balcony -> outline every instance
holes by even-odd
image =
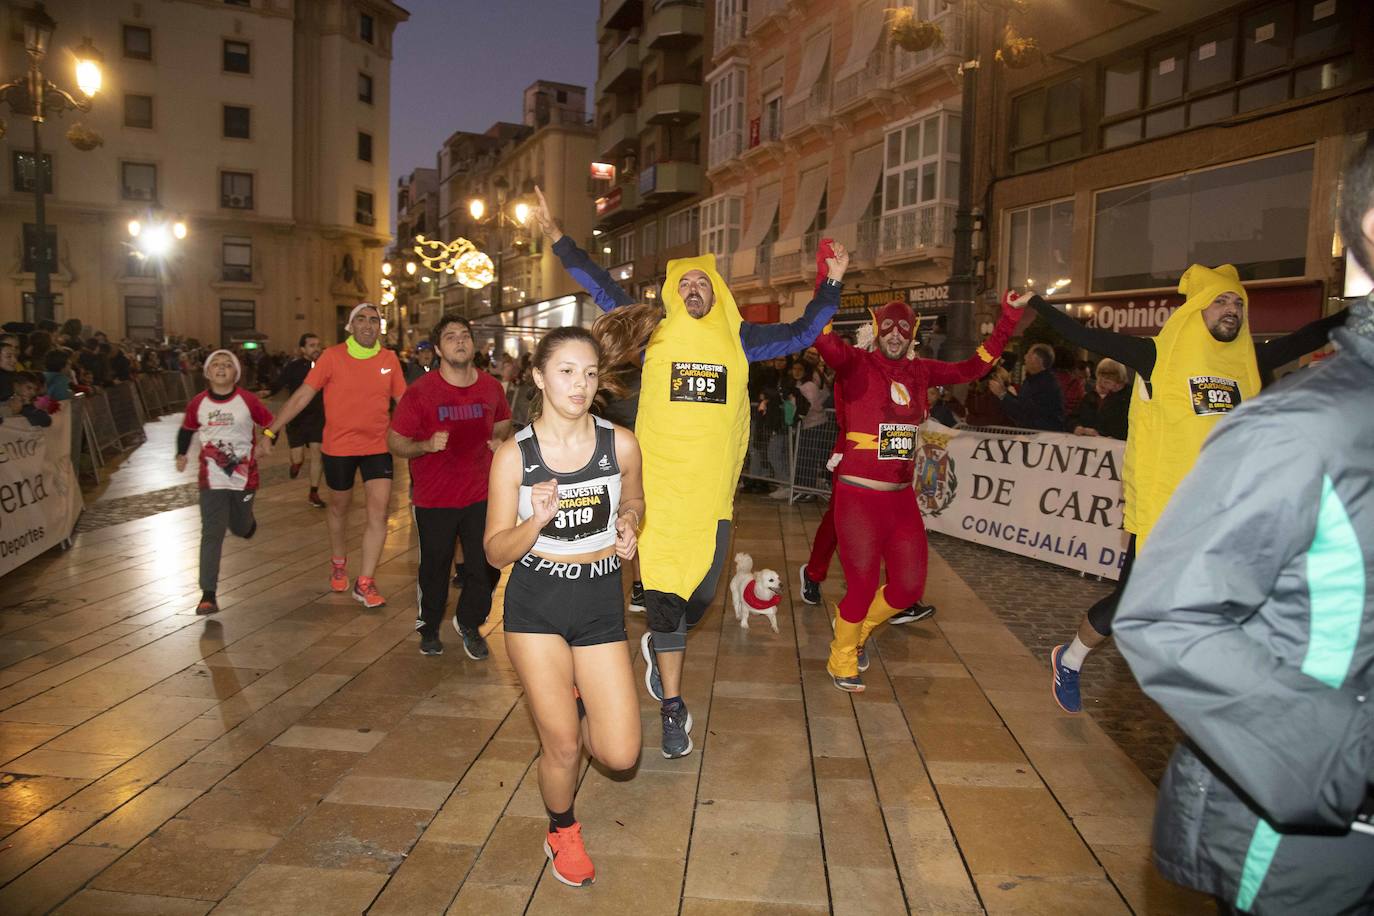
[[[887,261],[937,256],[938,250],[951,248],[956,207],[952,204],[939,204],[933,203],[883,216],[879,241],[879,259]]]
[[[948,64],[956,65],[962,60],[965,40],[965,18],[960,11],[949,9],[933,17],[932,21],[941,28],[943,42],[920,52],[913,52],[894,47],[892,53],[892,86],[896,86],[916,81],[924,77],[940,72],[941,65]]]
[[[704,34],[705,14],[700,0],[656,0],[655,7],[646,25],[643,41],[647,46],[656,49],[680,49],[687,48],[701,41]]]
[[[638,184],[639,191],[646,203],[657,205],[701,193],[702,186],[702,170],[700,164],[688,162],[660,162],[645,168],[640,174]]]
[[[718,19],[715,24],[712,53],[714,57],[720,57],[734,46],[743,41],[746,35],[747,14],[743,10],[726,19]]]
[[[888,86],[890,58],[882,46],[871,58],[867,66],[862,70],[844,77],[835,81],[832,98],[832,108],[837,113],[856,107],[866,100],[885,90]]]
[[[700,84],[682,83],[661,83],[645,95],[639,109],[640,125],[641,129],[651,124],[664,124],[683,123],[699,118],[702,112],[703,98],[703,89]]]
[[[612,162],[637,145],[639,132],[638,118],[635,112],[626,112],[617,116],[602,127],[598,134],[598,148],[601,159]]]
[[[749,16],[747,26],[747,34],[751,35],[757,32],[770,22],[785,14],[788,4],[788,0],[754,0],[750,5]]]
[[[613,29],[620,30],[625,30],[638,25],[642,18],[643,7],[642,0],[602,0],[601,9],[601,14],[598,25],[599,30]]]
[[[613,92],[632,90],[638,81],[640,70],[640,48],[638,40],[626,40],[613,50],[604,63],[597,84],[597,97]]]
[[[643,209],[643,200],[636,183],[627,181],[611,190],[608,194],[596,200],[596,226],[603,229],[614,228],[631,220]]]
[[[830,87],[824,80],[818,81],[816,85],[804,99],[787,105],[783,120],[783,136],[791,136],[799,134],[810,128],[818,128],[824,125],[830,112]]]
[[[710,139],[708,154],[708,168],[714,170],[738,158],[743,151],[745,135],[742,129],[737,129],[717,135],[713,135]]]
[[[855,260],[863,264],[872,264],[876,257],[879,245],[881,221],[875,217],[861,221],[857,228],[857,243],[855,247]]]
[[[770,260],[767,272],[770,282],[786,282],[794,280],[800,280],[802,276],[803,252],[799,250],[782,254],[773,255]]]

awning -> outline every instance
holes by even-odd
[[[868,66],[876,52],[883,33],[885,12],[884,3],[877,0],[872,0],[860,7],[856,14],[852,41],[844,63],[835,74],[835,79],[839,80],[861,71]]]
[[[794,206],[785,229],[780,235],[780,239],[792,239],[801,237],[807,230],[816,216],[821,199],[827,187],[829,166],[825,165],[804,172],[800,177]]]
[[[741,238],[739,246],[740,250],[751,250],[757,247],[768,233],[776,216],[780,197],[780,185],[775,183],[759,189],[756,193],[754,204],[746,230]]]
[[[844,198],[828,221],[832,226],[845,226],[857,223],[867,208],[877,188],[883,172],[883,145],[879,143],[853,153]]]
[[[806,99],[817,83],[828,59],[830,48],[830,31],[826,30],[810,38],[804,49],[799,77],[792,93],[788,96],[786,104],[790,105]]]

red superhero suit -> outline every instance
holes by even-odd
[[[879,346],[869,353],[847,343],[831,332],[823,333],[814,344],[836,374],[836,407],[843,412],[846,435],[832,502],[847,590],[838,607],[828,669],[841,689],[859,691],[857,651],[875,627],[921,598],[925,582],[928,550],[925,532],[912,485],[919,426],[928,414],[927,392],[930,387],[967,383],[981,377],[1002,352],[1022,313],[1007,297],[994,332],[970,358],[958,363],[906,358],[905,346],[897,359],[885,356],[881,339],[896,330],[909,342],[915,330],[915,316],[906,303],[890,302],[875,313]],[[898,487],[881,489],[854,482],[854,478]],[[879,590],[880,570],[886,566],[887,584]]]

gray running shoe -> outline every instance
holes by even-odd
[[[470,659],[478,661],[485,660],[489,657],[489,649],[486,641],[477,629],[470,629],[459,624],[455,621],[455,626],[461,638],[464,651]]]
[[[667,759],[679,758],[690,754],[694,746],[690,736],[693,720],[684,703],[678,702],[671,708],[663,708],[661,712],[663,729],[661,747],[662,754]]]
[[[848,677],[841,677],[832,675],[832,680],[836,688],[843,691],[853,693],[863,692],[865,688],[860,676]]]
[[[656,654],[652,646],[652,631],[646,631],[640,640],[641,652],[646,662],[645,682],[646,688],[652,698],[662,703],[664,697],[662,682],[656,660]]]

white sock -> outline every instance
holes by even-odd
[[[1076,636],[1072,642],[1061,654],[1059,661],[1063,666],[1075,671],[1079,671],[1091,649]]]

